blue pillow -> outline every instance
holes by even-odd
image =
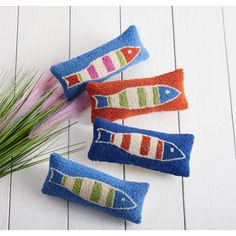
[[[114,216],[118,217],[137,223],[141,223],[141,215],[143,203],[145,197],[149,187],[149,184],[145,183],[133,182],[126,181],[115,178],[107,174],[66,159],[59,155],[60,154],[53,153],[50,157],[49,171],[42,189],[42,193],[54,196],[86,206],[94,208],[108,213]]]
[[[130,66],[136,64],[141,61],[146,59],[150,56],[147,51],[144,47],[141,41],[136,27],[132,25],[122,34],[118,37],[107,43],[97,48],[82,55],[64,62],[54,65],[50,69],[52,73],[58,80],[61,84],[64,90],[65,97],[69,99],[73,98],[82,92],[86,88],[86,84],[92,81],[101,82],[118,73],[124,70]]]
[[[114,123],[101,118],[96,118],[94,122],[94,132],[93,141],[88,154],[90,160],[111,162],[123,164],[130,164],[167,173],[175,175],[188,177],[190,172],[189,163],[191,151],[194,139],[194,136],[190,134],[169,134],[152,131],[125,126]]]

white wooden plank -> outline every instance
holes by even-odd
[[[181,131],[195,134],[196,138],[192,154],[191,169],[191,177],[185,180],[185,201],[187,229],[236,229],[236,168],[230,107],[227,74],[225,48],[224,48],[223,25],[221,11],[221,7],[178,7],[174,9],[174,17],[177,61],[177,65],[185,68],[185,87],[188,92],[188,97],[190,105],[190,109],[181,113]]]
[[[69,51],[69,7],[20,7],[19,24],[18,57],[18,67],[22,66],[24,69],[39,68],[41,72],[47,70],[56,60],[67,59]],[[67,204],[65,201],[44,195],[40,192],[48,170],[48,163],[41,165],[13,174],[12,185],[12,194],[10,228],[13,229],[67,229]],[[68,136],[66,132],[61,138],[63,143],[67,146]]]
[[[140,78],[158,75],[175,69],[174,58],[171,11],[171,7],[122,7],[121,15],[122,17],[122,30],[124,30],[130,25],[135,23],[140,33],[142,41],[147,48],[150,54],[150,59],[137,65],[124,72],[124,79]],[[150,189],[147,195],[143,210],[143,215],[142,224],[137,225],[127,222],[127,229],[183,229],[183,206],[181,186],[181,178],[137,167],[126,165],[125,174],[127,180],[132,180],[148,182],[150,185]],[[177,112],[170,112],[166,113],[156,113],[133,117],[125,120],[125,125],[152,130],[175,133],[178,133],[178,121]]]
[[[15,66],[15,54],[16,44],[17,22],[17,7],[0,7],[0,33],[1,31],[0,38],[0,70],[1,72],[5,66],[5,70],[14,70]],[[0,215],[0,229],[7,229],[8,225],[8,221],[9,199],[9,181],[10,177],[6,176],[0,180],[0,210],[1,208]],[[1,93],[1,87],[0,90]]]
[[[236,37],[236,7],[223,7],[222,10],[223,15],[224,19],[225,35],[225,39],[227,55],[228,65],[228,76],[230,89],[231,99],[231,105],[234,130],[234,134],[235,144],[236,146],[235,126],[236,128],[236,79],[235,81],[236,73],[235,63],[236,55],[236,47],[235,43]]]
[[[93,49],[98,46],[109,41],[118,36],[120,32],[119,17],[119,7],[72,7],[71,18],[71,57],[74,57]],[[122,179],[123,175],[122,166],[99,162],[93,162],[87,159],[87,155],[92,139],[92,125],[90,121],[90,108],[71,121],[78,121],[78,124],[70,129],[70,144],[86,141],[86,149],[78,153],[70,155],[70,158],[80,163],[82,163]],[[112,217],[106,214],[93,209],[86,208],[82,206],[70,203],[69,212],[69,229],[124,229],[124,222],[120,219]],[[119,75],[112,77],[112,79],[120,79]]]

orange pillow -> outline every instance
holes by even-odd
[[[91,116],[92,122],[97,117],[101,117],[111,121],[122,119],[137,115],[160,111],[170,111],[183,110],[188,108],[188,103],[185,96],[183,82],[184,78],[183,69],[176,69],[178,70],[150,78],[126,80],[98,83],[94,82],[87,85],[87,90],[90,98],[91,106]]]

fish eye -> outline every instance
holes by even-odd
[[[168,90],[165,91],[166,94],[170,94],[170,91]]]
[[[174,153],[172,152],[174,152],[174,148],[170,148],[170,152]]]
[[[132,50],[130,48],[128,51],[128,54],[131,54],[132,52]]]
[[[125,198],[123,198],[120,200],[124,202],[125,200]]]

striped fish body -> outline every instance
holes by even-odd
[[[159,161],[169,161],[180,160],[186,157],[184,154],[175,144],[159,139],[159,138],[138,133],[117,133],[106,130],[102,128],[98,128],[98,139],[94,142],[100,143],[104,143],[113,145],[120,149],[121,149],[130,154],[133,155],[145,158],[147,158]]]
[[[141,50],[141,48],[139,47],[133,47],[129,46],[131,47],[125,47],[112,51],[105,55],[96,59],[86,68],[75,73],[62,77],[66,82],[67,83],[67,87],[70,88],[76,86],[76,85],[85,81],[99,79],[103,78],[111,74],[127,65],[133,61],[137,56]]]
[[[84,177],[79,177],[69,176],[55,169],[51,168],[51,175],[50,182],[58,185],[66,189],[70,192],[74,194],[87,201],[100,206],[113,209],[131,209],[136,207],[135,203],[127,194],[122,191],[111,186],[103,182],[88,178]]]
[[[95,109],[107,108],[130,109],[128,110],[137,109],[150,108],[162,105],[171,101],[175,99],[180,95],[180,91],[172,87],[165,85],[154,85],[149,86],[145,86],[133,87],[127,88],[117,93],[109,95],[103,96],[105,95],[94,95],[95,103]]]

